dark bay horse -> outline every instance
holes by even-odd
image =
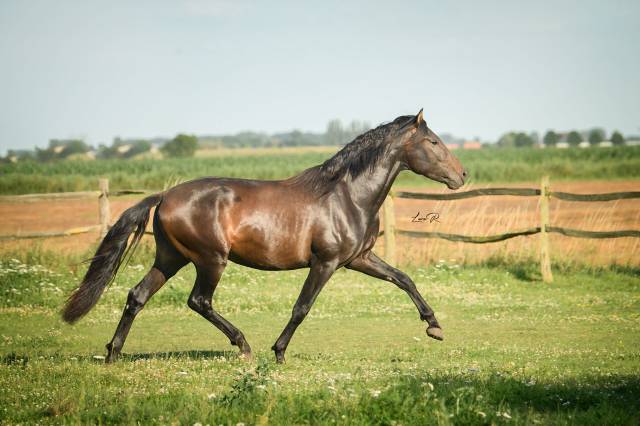
[[[427,335],[442,341],[443,334],[433,311],[416,289],[414,282],[403,272],[387,264],[371,251],[379,233],[378,212],[398,173],[407,169],[456,189],[464,184],[466,172],[456,157],[451,154],[437,135],[427,127],[421,110],[416,116],[402,116],[361,135],[323,163],[286,180],[266,181],[225,178],[204,178],[180,184],[164,192],[150,196],[124,212],[101,242],[81,284],[70,296],[63,311],[63,320],[73,323],[89,311],[115,276],[128,251],[135,247],[143,235],[152,208],[156,206],[153,224],[154,236],[157,247],[153,266],[140,283],[130,290],[123,314],[112,340],[107,345],[107,363],[118,357],[134,319],[150,298],[174,275],[190,261],[196,266],[197,278],[188,300],[189,306],[223,332],[244,356],[251,357],[251,349],[242,332],[218,313],[212,305],[212,297],[228,261],[263,270],[310,269],[289,321],[272,348],[278,362],[283,362],[286,349],[296,329],[308,313],[321,290],[338,268],[345,267],[392,283],[406,292],[416,306],[422,321],[428,322]]]

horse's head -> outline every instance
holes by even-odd
[[[418,174],[447,185],[451,189],[459,189],[464,183],[467,173],[458,159],[449,150],[442,141],[427,125],[424,119],[422,109],[418,114],[407,122],[399,129],[402,148],[401,160],[407,168]]]

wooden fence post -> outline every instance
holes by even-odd
[[[543,176],[541,180],[540,207],[540,263],[542,278],[545,283],[551,283],[553,280],[550,257],[549,240],[547,229],[549,225],[549,176]]]
[[[110,215],[110,208],[108,196],[109,190],[109,183],[108,179],[99,179],[99,189],[100,193],[99,198],[99,209],[100,231],[100,237],[101,239],[105,237],[109,229]]]
[[[393,197],[388,194],[383,205],[384,245],[384,253],[385,261],[390,265],[395,267],[397,265],[395,235],[396,237],[395,215]]]

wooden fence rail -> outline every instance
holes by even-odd
[[[436,238],[445,239],[451,241],[463,242],[480,244],[503,241],[511,238],[520,236],[533,235],[541,232],[541,227],[534,227],[517,231],[513,231],[501,234],[485,236],[472,236],[435,232],[415,231],[396,229],[395,234],[408,236],[418,238]],[[597,239],[631,237],[640,237],[640,230],[606,231],[588,231],[557,227],[547,226],[545,230],[549,233],[558,233],[567,236],[582,238]],[[378,236],[384,236],[385,232],[381,231]]]
[[[63,237],[81,234],[95,231],[100,229],[102,227],[99,225],[91,225],[93,226],[78,227],[69,229],[64,231],[42,232],[19,233],[10,235],[1,235],[0,240],[34,239],[41,238]]]
[[[0,202],[28,202],[52,200],[80,199],[83,198],[94,198],[100,196],[100,191],[82,191],[78,192],[69,192],[32,194],[14,195],[8,195],[0,196]]]
[[[548,233],[558,233],[566,236],[582,238],[607,238],[640,237],[640,230],[598,231],[589,231],[550,226],[549,221],[548,205],[551,197],[568,201],[591,202],[601,202],[624,199],[640,198],[640,192],[620,192],[600,194],[577,194],[550,190],[548,176],[541,179],[541,188],[486,188],[446,194],[422,193],[399,191],[390,193],[383,206],[384,229],[379,235],[384,237],[385,259],[392,265],[397,264],[395,236],[401,235],[417,238],[437,238],[460,242],[480,244],[503,241],[515,237],[540,234],[540,257],[542,277],[545,282],[552,282],[549,250]],[[474,236],[444,233],[403,230],[396,228],[394,198],[429,200],[458,200],[480,196],[540,196],[540,226],[496,235]],[[99,225],[78,227],[58,232],[45,232],[19,233],[11,235],[0,235],[0,240],[61,237],[80,234],[99,230],[102,238],[107,232],[110,225],[110,197],[155,193],[159,191],[136,189],[127,189],[110,192],[108,179],[99,179],[99,191],[91,191],[0,196],[0,202],[29,202],[45,200],[60,200],[84,198],[97,198],[99,205]]]
[[[499,195],[522,196],[531,196],[540,195],[540,189],[522,188],[485,188],[483,189],[478,189],[461,192],[441,194],[431,193],[420,193],[399,191],[392,193],[394,197],[410,199],[439,200],[456,200],[486,195]]]
[[[398,191],[392,193],[394,197],[399,198],[433,200],[456,200],[486,195],[532,196],[541,195],[541,189],[525,188],[485,188],[461,192],[441,194],[431,193],[421,193]],[[578,194],[553,191],[549,191],[548,195],[552,197],[568,201],[586,201],[590,202],[597,201],[608,201],[624,199],[640,198],[640,192],[621,192],[597,194]]]

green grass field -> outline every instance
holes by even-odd
[[[271,151],[267,154],[234,154],[218,157],[182,159],[144,160],[60,161],[50,163],[22,162],[15,164],[0,164],[0,194],[12,194],[92,190],[96,190],[98,177],[109,177],[111,190],[126,189],[163,189],[167,183],[205,176],[222,176],[267,179],[277,179],[289,177],[328,158],[332,154],[325,152],[311,152],[278,154]],[[470,173],[470,182],[477,183],[538,181],[543,174],[549,174],[553,181],[572,180],[637,179],[640,175],[640,147],[622,147],[609,148],[569,149],[488,149],[455,152]],[[397,181],[397,185],[435,185],[434,183],[414,174],[405,171]]]
[[[78,281],[84,269],[76,264],[78,259],[34,251],[0,259],[0,423],[242,424],[531,424],[636,424],[640,423],[640,271],[628,268],[582,269],[567,266],[554,271],[556,282],[548,286],[539,281],[535,263],[498,262],[490,266],[439,265],[427,268],[405,267],[436,312],[445,332],[445,342],[430,340],[409,298],[393,285],[342,269],[335,274],[291,342],[285,365],[276,365],[270,347],[285,324],[306,272],[262,272],[229,265],[214,299],[218,310],[243,330],[257,357],[253,363],[240,360],[224,335],[184,305],[194,279],[194,271],[187,267],[155,296],[137,318],[124,350],[126,354],[117,364],[105,366],[99,358],[116,325],[129,288],[143,276],[151,254],[143,249],[104,295],[95,310],[74,327],[63,324],[57,315],[65,295]]]

